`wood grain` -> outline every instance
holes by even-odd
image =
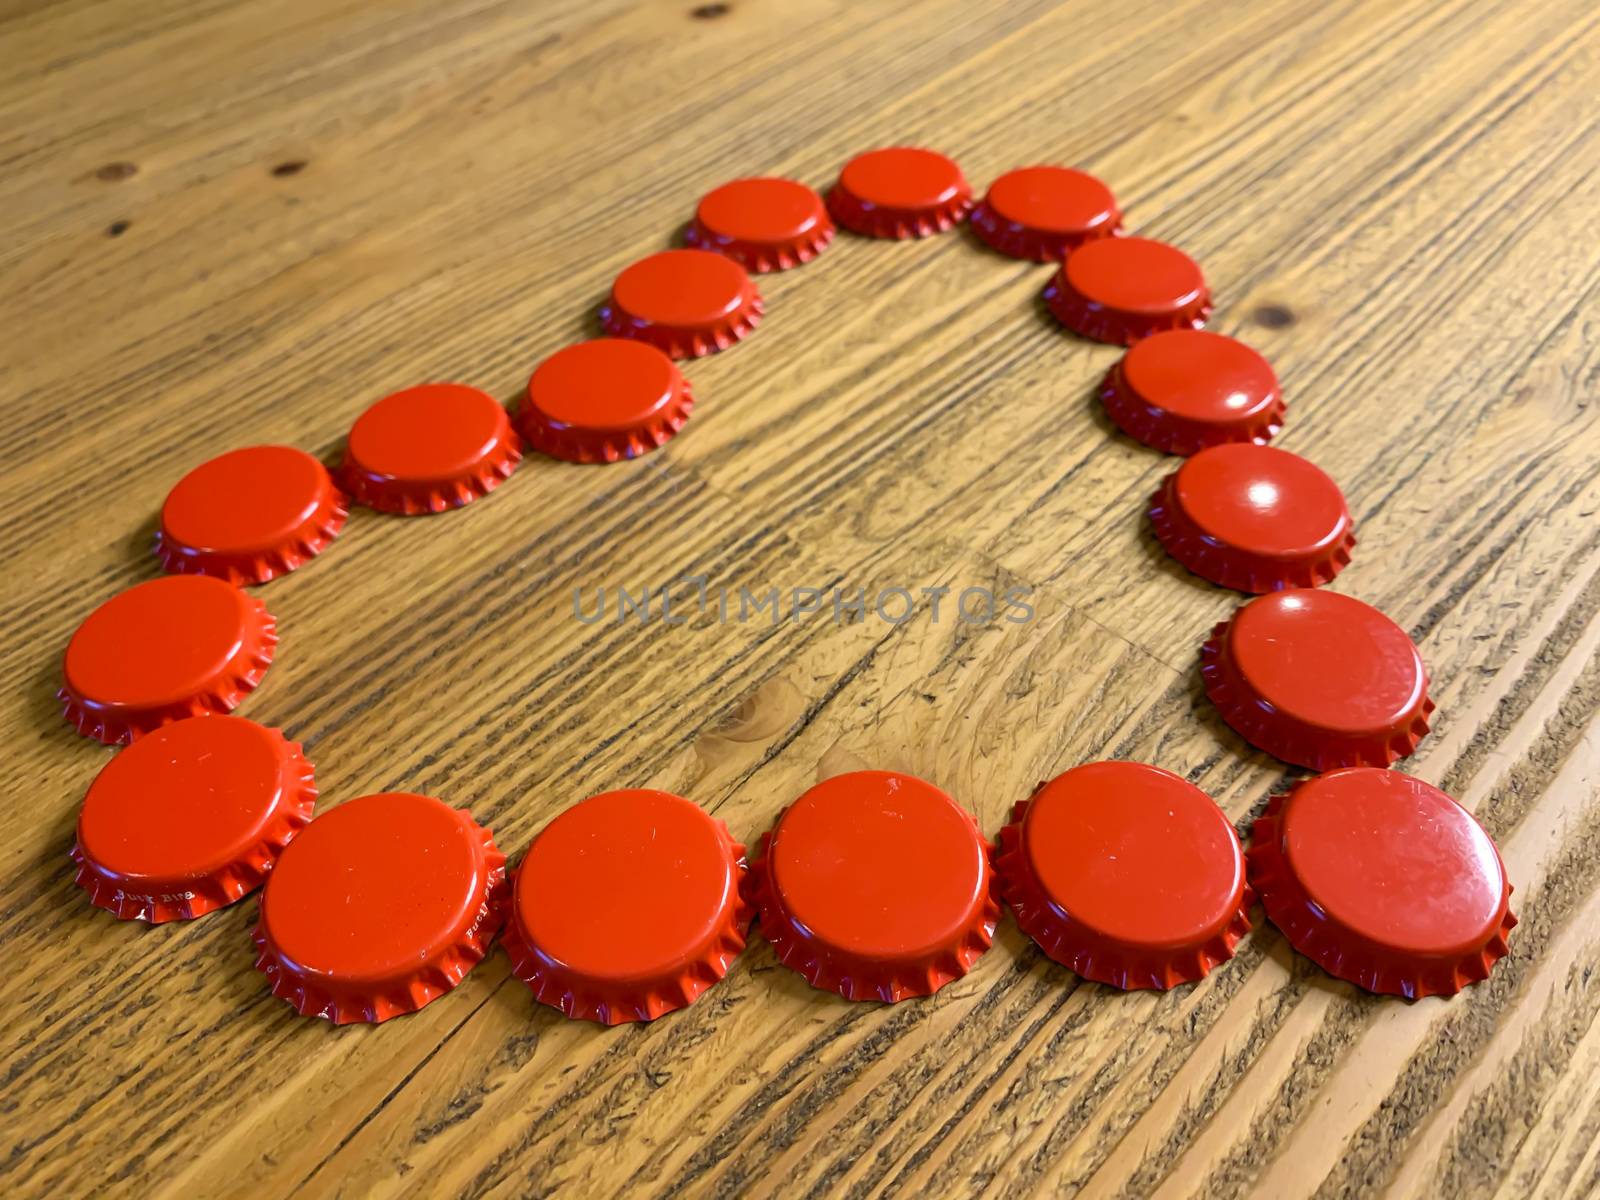
[[[0,388],[5,396],[0,728],[12,783],[0,819],[1,1188],[9,1195],[995,1194],[1577,1197],[1600,1191],[1600,414],[1600,12],[1589,0],[977,2],[353,0],[13,0],[0,6]],[[595,330],[595,306],[622,265],[674,239],[701,191],[738,174],[786,173],[823,187],[853,151],[908,140],[953,153],[979,186],[1017,164],[1073,162],[1111,181],[1138,232],[1179,242],[1203,263],[1220,301],[1213,327],[1248,339],[1277,364],[1291,408],[1281,445],[1316,459],[1348,492],[1362,544],[1336,587],[1380,605],[1415,635],[1433,671],[1440,721],[1406,769],[1451,789],[1503,846],[1522,922],[1492,980],[1448,1001],[1393,1003],[1331,981],[1263,927],[1202,984],[1155,996],[1089,986],[1042,957],[1008,920],[974,972],[927,1002],[854,1006],[808,988],[757,938],[724,985],[655,1025],[604,1031],[535,1005],[498,953],[425,1011],[378,1028],[329,1029],[269,996],[251,962],[252,901],[188,925],[138,928],[89,909],[66,862],[78,799],[110,752],[73,734],[52,700],[65,639],[100,599],[156,572],[148,544],[161,497],[189,465],[237,444],[284,440],[332,457],[355,414],[384,392],[429,378],[461,379],[511,400],[542,356]],[[749,843],[813,779],[860,765],[907,769],[952,791],[991,833],[1036,780],[1095,757],[1138,757],[1187,774],[1240,824],[1296,776],[1222,727],[1198,688],[1197,645],[1238,600],[1167,562],[1141,515],[1169,461],[1115,434],[1090,397],[1117,351],[1063,336],[1037,303],[1048,269],[997,258],[964,232],[905,246],[843,237],[812,265],[762,281],[770,316],[745,345],[689,368],[701,404],[664,452],[602,470],[531,459],[487,501],[437,519],[358,514],[324,558],[260,591],[281,623],[280,658],[241,711],[305,742],[328,804],[388,787],[433,792],[472,810],[514,855],[566,804],[611,786],[662,786],[695,797]],[[666,586],[687,573],[724,588],[1031,587],[1035,620],[966,625],[921,603],[912,620],[579,623],[573,588]]]

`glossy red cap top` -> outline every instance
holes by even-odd
[[[1200,328],[1211,312],[1210,292],[1198,265],[1182,251],[1165,243],[1141,237],[1095,238],[1075,248],[1044,291],[1049,309],[1063,325],[1084,337],[1116,344],[1129,344],[1162,331]]]
[[[811,188],[794,180],[762,177],[734,180],[713,190],[702,199],[684,239],[692,246],[722,253],[753,272],[768,272],[791,268],[814,258],[832,241],[836,231],[820,196]]]
[[[1267,360],[1246,344],[1224,335],[1193,329],[1178,329],[1155,333],[1136,342],[1107,376],[1099,392],[1108,414],[1123,431],[1146,445],[1168,453],[1188,455],[1212,445],[1246,442],[1265,444],[1282,429],[1285,407],[1276,375]]]
[[[482,497],[508,478],[521,456],[521,447],[501,404],[485,392],[458,383],[420,385],[390,395],[370,406],[354,424],[348,438],[341,479],[346,490],[361,504],[380,511],[408,515],[443,512]]]
[[[903,239],[927,236],[948,230],[965,218],[972,207],[972,190],[958,165],[952,159],[931,150],[911,147],[895,147],[866,152],[853,158],[845,165],[826,202],[833,217],[839,224],[857,233],[873,237]]]
[[[1313,587],[1329,582],[1348,564],[1355,541],[1351,518],[1343,494],[1333,480],[1311,462],[1287,451],[1250,443],[1218,445],[1196,453],[1164,481],[1153,500],[1150,513],[1156,535],[1174,559],[1199,576],[1220,585],[1247,592],[1262,593],[1289,587]]]
[[[1427,695],[1427,671],[1409,636],[1378,610],[1354,598],[1325,590],[1293,589],[1262,596],[1243,605],[1230,621],[1218,626],[1201,652],[1206,691],[1225,720],[1249,742],[1285,761],[1319,770],[1358,765],[1384,766],[1412,752],[1429,727],[1427,717],[1435,707]]]
[[[571,1016],[609,1024],[651,1020],[687,1005],[723,977],[744,945],[752,912],[741,896],[745,853],[722,824],[686,798],[655,790],[622,790],[594,796],[564,811],[535,839],[517,872],[512,917],[505,938],[516,975],[531,986],[537,998]]]
[[[1286,796],[1275,797],[1253,827],[1248,869],[1270,919],[1283,930],[1293,946],[1330,973],[1372,991],[1406,996],[1447,995],[1487,977],[1494,963],[1507,952],[1506,937],[1517,921],[1509,908],[1511,888],[1496,846],[1472,815],[1439,789],[1396,771],[1373,768],[1339,770],[1302,783]]]
[[[486,953],[504,918],[508,899],[504,858],[487,830],[438,799],[409,793],[384,793],[353,799],[317,817],[281,854],[263,892],[260,920],[255,931],[259,968],[267,974],[273,992],[305,1014],[328,1018],[337,1024],[361,1021],[374,1023],[418,1009],[455,986]]]
[[[677,360],[698,357],[724,350],[743,339],[758,325],[764,311],[763,300],[745,269],[731,258],[707,250],[687,249],[658,252],[632,264],[620,273],[599,316],[608,336],[645,341]]]
[[[579,463],[606,463],[639,456],[663,445],[686,423],[694,402],[690,386],[676,365],[661,351],[644,342],[610,338],[579,343],[557,351],[535,369],[517,416],[518,429],[528,445],[556,458]]]
[[[209,574],[241,586],[264,582],[304,564],[328,545],[346,521],[348,509],[322,462],[300,449],[269,444],[227,452],[194,468],[171,490],[163,506],[154,550],[166,572]]]
[[[1111,236],[1120,231],[1122,214],[1109,188],[1099,179],[1085,172],[1058,166],[1037,166],[1013,170],[996,179],[971,216],[971,226],[978,237],[996,250],[1011,257],[1040,262],[1060,262],[1073,249],[1090,239]]]
[[[929,994],[966,973],[991,943],[998,912],[987,847],[972,818],[941,790],[915,777],[884,771],[863,771],[833,777],[813,787],[785,811],[763,842],[763,855],[751,869],[762,930],[782,962],[801,973],[812,985],[855,999],[897,1000]]]
[[[276,641],[275,622],[262,603],[222,580],[206,576],[168,576],[136,585],[107,600],[82,623],[70,641],[64,657],[64,683],[58,694],[67,718],[85,735],[110,744],[126,742],[172,721],[207,713],[227,713],[257,685],[270,663]]]
[[[200,716],[177,721],[152,732],[113,757],[91,784],[80,811],[73,857],[78,866],[77,883],[96,905],[122,918],[159,922],[197,917],[238,900],[261,884],[281,850],[311,819],[316,793],[312,770],[299,748],[278,731],[235,716]]]
[[[1199,979],[1234,953],[1234,947],[1250,927],[1243,852],[1230,821],[1205,793],[1171,772],[1136,762],[1098,762],[1077,767],[1044,784],[1029,801],[1019,803],[1001,834],[997,866],[1001,887],[1021,927],[1053,958],[1085,977],[1122,988],[1165,988]]]

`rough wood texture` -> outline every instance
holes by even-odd
[[[0,238],[6,592],[0,725],[11,787],[0,821],[2,1190],[9,1194],[947,1194],[1579,1196],[1600,1187],[1600,518],[1600,140],[1600,11],[1591,0],[1352,3],[818,2],[135,0],[12,0],[0,7]],[[462,379],[511,399],[541,356],[594,330],[595,306],[622,265],[671,241],[705,188],[743,173],[786,173],[823,186],[852,151],[907,140],[945,148],[979,186],[1016,164],[1075,162],[1112,182],[1138,231],[1180,243],[1204,264],[1220,300],[1213,328],[1243,336],[1277,363],[1291,406],[1281,445],[1314,458],[1347,488],[1362,542],[1337,587],[1380,605],[1416,636],[1435,674],[1439,724],[1405,769],[1445,786],[1480,815],[1504,848],[1522,921],[1493,980],[1448,1002],[1393,1003],[1329,981],[1266,927],[1200,986],[1130,996],[1080,982],[1039,955],[1008,921],[973,974],[928,1002],[855,1006],[809,989],[757,939],[722,987],[656,1025],[605,1031],[536,1006],[497,953],[440,1003],[382,1027],[338,1029],[293,1015],[251,967],[253,900],[191,924],[145,929],[89,909],[66,862],[77,801],[110,752],[73,734],[52,699],[66,637],[100,599],[153,573],[153,513],[183,470],[222,449],[271,439],[333,455],[354,415],[383,392],[430,378]],[[688,793],[750,841],[813,779],[861,764],[910,770],[951,790],[993,831],[1036,780],[1093,757],[1139,757],[1187,774],[1244,826],[1292,773],[1222,728],[1198,689],[1197,646],[1237,599],[1174,568],[1145,531],[1144,503],[1171,462],[1114,434],[1090,398],[1116,351],[1065,337],[1036,302],[1048,269],[997,258],[964,232],[913,245],[842,238],[818,262],[764,282],[770,316],[746,345],[689,368],[701,405],[665,452],[599,470],[531,459],[488,501],[437,519],[357,515],[323,559],[261,590],[284,634],[278,661],[241,711],[305,741],[327,803],[400,786],[469,806],[514,856],[561,807],[603,788],[650,784]],[[572,618],[572,588],[660,586],[688,572],[729,588],[1034,587],[1032,624],[867,621],[585,625]]]

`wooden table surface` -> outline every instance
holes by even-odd
[[[3,738],[0,1190],[9,1195],[957,1194],[1574,1196],[1600,1184],[1600,307],[1600,11],[1591,0],[1348,3],[691,1],[11,0],[0,6],[0,327],[4,327]],[[651,1025],[605,1030],[536,1005],[499,951],[420,1015],[343,1030],[295,1015],[252,967],[253,899],[199,921],[149,928],[90,909],[67,861],[78,800],[112,752],[73,733],[53,699],[65,640],[96,603],[157,572],[149,547],[159,502],[186,468],[240,444],[287,441],[333,458],[353,417],[385,392],[433,378],[466,381],[512,401],[541,357],[596,330],[596,307],[620,267],[673,241],[703,190],[737,175],[780,172],[825,187],[850,153],[909,140],[951,152],[980,189],[1004,169],[1045,160],[1086,166],[1114,185],[1135,231],[1179,243],[1204,265],[1219,301],[1212,328],[1244,338],[1276,363],[1290,406],[1280,446],[1312,457],[1346,488],[1361,544],[1336,588],[1377,604],[1413,633],[1432,669],[1439,721],[1405,769],[1444,787],[1477,813],[1504,850],[1522,922],[1491,980],[1445,1002],[1379,999],[1329,979],[1263,927],[1203,983],[1156,995],[1090,986],[1043,957],[1005,916],[992,952],[932,1000],[856,1005],[811,989],[759,939],[700,1003]],[[1199,687],[1197,647],[1240,598],[1184,574],[1152,542],[1143,507],[1173,462],[1113,432],[1092,393],[1118,351],[1063,334],[1037,302],[1050,268],[999,258],[964,231],[909,245],[842,237],[814,264],[763,281],[769,315],[745,345],[688,367],[700,404],[665,451],[602,469],[531,458],[487,501],[436,519],[357,514],[323,558],[259,591],[280,622],[279,658],[240,711],[304,741],[328,805],[374,790],[422,790],[472,810],[514,858],[558,810],[595,791],[646,784],[690,795],[749,843],[813,780],[863,765],[915,772],[952,792],[991,834],[1037,780],[1101,756],[1147,760],[1188,775],[1245,829],[1271,793],[1300,777],[1221,726]],[[659,588],[689,574],[726,589],[914,590],[912,620],[576,621],[573,589]],[[1032,588],[1030,623],[935,621],[921,588]]]

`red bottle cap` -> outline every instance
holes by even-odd
[[[1343,766],[1384,766],[1411,753],[1429,728],[1428,717],[1435,707],[1427,694],[1427,671],[1409,636],[1378,610],[1354,598],[1325,590],[1293,589],[1262,596],[1243,605],[1230,621],[1217,626],[1201,653],[1205,689],[1225,721],[1251,743],[1282,760],[1320,771]]]
[[[1124,989],[1166,988],[1198,980],[1233,955],[1236,944],[1250,928],[1244,856],[1231,823],[1209,796],[1170,771],[1133,762],[1098,762],[1077,767],[1042,785],[1030,800],[1017,804],[1001,834],[996,864],[1001,886],[1020,927],[1051,957],[1084,977]]]
[[[285,849],[267,880],[254,937],[259,952],[256,966],[267,975],[273,993],[289,1001],[301,1014],[324,1017],[338,1024],[380,1021],[418,1009],[453,988],[486,953],[504,918],[508,899],[505,863],[490,834],[468,815],[434,798],[406,792],[362,796],[320,815]]]
[[[910,147],[896,147],[865,152],[847,162],[827,199],[828,210],[840,225],[865,236],[899,239],[922,237],[948,230],[967,217],[972,205],[972,190],[956,162],[931,150]]]
[[[762,931],[781,960],[815,986],[850,998],[891,1001],[930,994],[967,972],[990,945],[999,912],[987,846],[970,815],[938,788],[912,776],[882,771],[861,771],[833,777],[811,788],[783,813],[773,831],[764,836],[762,857],[751,867]]]
[[[788,269],[815,258],[833,239],[836,230],[818,193],[801,183],[783,178],[746,178],[732,181],[709,192],[698,204],[695,220],[685,233],[688,245],[725,254],[750,271],[760,273]]]
[[[610,338],[578,343],[555,352],[534,370],[517,416],[518,430],[528,445],[558,459],[582,463],[607,463],[640,456],[665,444],[686,423],[693,405],[692,389],[678,368],[662,351],[644,342]]]
[[[701,357],[729,348],[757,327],[764,311],[764,302],[745,269],[730,258],[704,249],[662,251],[633,263],[619,274],[599,315],[606,332],[613,337],[635,339],[649,343],[675,359]]]
[[[521,457],[521,449],[504,407],[487,393],[465,385],[446,383],[417,386],[389,395],[366,409],[349,433],[340,481],[355,500],[378,511],[408,515],[439,513],[485,496],[508,477]]]
[[[78,866],[76,881],[95,905],[120,917],[157,923],[197,917],[237,901],[262,883],[282,848],[311,820],[316,794],[312,769],[297,744],[287,741],[280,732],[234,716],[205,716],[185,719],[158,729],[114,756],[92,783],[81,808],[73,857]]]
[[[999,177],[971,214],[971,226],[979,238],[996,250],[1011,257],[1040,262],[1061,262],[1067,253],[1088,240],[1115,235],[1121,228],[1121,212],[1109,188],[1101,180],[1084,172],[1057,166],[1037,166],[1014,170]]]
[[[643,789],[608,792],[578,803],[553,820],[534,841],[517,872],[511,918],[504,938],[516,975],[530,986],[537,999],[571,1016],[611,1025],[631,1021],[647,1021],[684,1007],[724,977],[745,943],[752,911],[741,895],[745,849],[734,841],[723,824],[684,797]]]
[[[1108,414],[1123,431],[1144,444],[1167,453],[1188,455],[1212,445],[1243,442],[1266,443],[1282,429],[1285,407],[1276,375],[1264,357],[1243,343],[1220,334],[1189,329],[1158,332],[1135,343],[1107,375],[1099,393]]]
[[[1248,859],[1250,877],[1270,918],[1295,948],[1334,975],[1374,992],[1407,996],[1450,995],[1486,977],[1507,950],[1506,937],[1517,922],[1508,905],[1512,890],[1494,842],[1469,812],[1438,788],[1396,771],[1373,768],[1338,770],[1298,784],[1287,796],[1275,796],[1254,825]]]
[[[1221,586],[1260,594],[1289,587],[1314,587],[1329,582],[1349,563],[1354,540],[1350,515],[1341,491],[1331,478],[1308,460],[1281,449],[1246,443],[1215,446],[1198,452],[1164,480],[1153,500],[1149,513],[1157,537],[1173,558],[1194,573]]]
[[[230,584],[208,576],[168,576],[134,586],[107,600],[88,616],[70,640],[64,659],[64,683],[58,694],[66,717],[85,735],[109,744],[126,742],[168,723],[200,714],[229,712],[259,683],[271,661],[277,640],[274,621],[263,604]]]
[[[1133,237],[1091,239],[1071,252],[1044,292],[1049,309],[1064,326],[1085,337],[1114,344],[1130,344],[1161,331],[1200,328],[1212,310],[1210,295],[1199,266],[1180,250],[1163,242]]]
[[[242,586],[261,583],[293,570],[321,552],[339,532],[349,512],[323,463],[300,449],[270,444],[235,450],[209,460],[187,473],[165,498],[154,550],[166,572],[205,574]]]

